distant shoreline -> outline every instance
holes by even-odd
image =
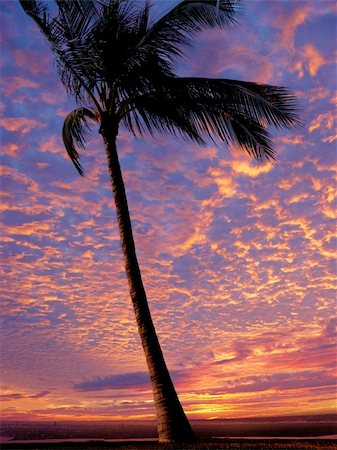
[[[10,437],[6,440],[7,437],[0,436],[0,445],[7,444],[59,444],[64,443],[71,444],[84,443],[89,444],[93,442],[98,443],[98,442],[107,443],[126,443],[132,442],[141,444],[150,442],[154,443],[159,440],[156,438],[140,438],[118,439],[100,439],[96,438],[60,439],[51,439],[29,440],[14,440]],[[298,437],[294,436],[242,436],[238,437],[234,436],[223,436],[211,437],[212,441],[215,440],[220,442],[226,440],[303,440],[337,440],[337,433],[336,435],[316,436],[302,436]]]
[[[76,448],[86,450],[123,448],[125,450],[135,449],[140,450],[163,448],[193,448],[197,449],[236,448],[250,448],[259,450],[265,448],[272,448],[277,445],[280,449],[287,442],[292,442],[291,448],[308,450],[326,448],[337,450],[337,414],[327,414],[323,415],[311,415],[303,416],[236,419],[191,420],[191,424],[200,441],[205,443],[206,447],[176,447],[158,446],[156,421],[102,421],[98,422],[76,421],[2,421],[1,426],[1,449],[31,449],[42,450]],[[251,447],[244,447],[248,441]],[[269,446],[262,447],[267,441]]]
[[[231,418],[220,418],[190,419],[190,422],[210,422],[208,423],[217,422],[263,422],[284,422],[282,421],[291,422],[331,422],[335,421],[337,424],[337,413],[323,413],[321,414],[286,415],[274,416],[241,417]],[[83,423],[125,423],[123,424],[132,423],[156,423],[156,419],[134,419],[130,420],[126,419],[80,419],[79,418],[73,419],[55,419],[51,418],[19,419],[10,418],[8,419],[1,419],[1,423]]]

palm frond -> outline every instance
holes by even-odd
[[[86,140],[89,131],[90,131],[88,120],[97,121],[97,114],[91,110],[83,107],[74,110],[67,116],[64,122],[62,134],[64,145],[71,160],[82,177],[84,172],[80,162],[80,156],[75,146],[84,149]]]
[[[174,75],[173,60],[182,55],[184,45],[190,45],[194,36],[207,27],[225,27],[233,24],[241,0],[182,0],[156,23],[151,23],[149,0],[138,3],[132,0],[55,0],[58,7],[58,15],[52,18],[48,12],[47,3],[40,0],[20,0],[22,7],[36,22],[49,41],[56,56],[57,67],[63,83],[76,100],[85,106],[93,107],[101,115],[105,112],[112,115],[134,133],[161,132],[173,134],[203,145],[211,140],[218,144],[237,144],[258,160],[275,158],[268,131],[270,125],[278,128],[295,126],[300,124],[295,105],[295,98],[286,88],[236,80],[201,78],[179,78]],[[75,144],[82,148],[84,143],[86,120],[95,118],[91,109],[79,108],[66,118],[63,135],[66,148],[77,169],[83,174]]]
[[[250,115],[265,126],[273,126],[277,128],[299,126],[301,122],[297,111],[295,95],[287,89],[283,87],[235,80],[228,80],[224,79],[221,83],[227,93],[230,102],[235,103],[240,110]]]
[[[125,122],[128,128],[142,133],[146,130],[152,134],[154,130],[168,132],[172,134],[179,134],[202,145],[210,139],[218,145],[224,144],[229,145],[237,144],[252,156],[259,160],[269,160],[276,159],[268,131],[268,126],[284,127],[297,126],[299,122],[294,103],[294,96],[285,89],[267,85],[262,85],[232,80],[223,80],[200,78],[180,78],[162,77],[153,88],[133,99],[130,103],[130,110],[125,109]]]
[[[100,109],[100,106],[95,97],[95,91],[97,91],[96,80],[92,71],[92,67],[95,62],[92,55],[84,54],[82,50],[86,47],[81,44],[83,39],[87,38],[91,28],[96,19],[96,13],[95,2],[90,0],[83,2],[79,0],[71,0],[57,1],[59,8],[59,14],[52,17],[48,10],[48,2],[43,2],[39,0],[19,0],[21,5],[24,10],[37,24],[40,30],[47,39],[56,58],[56,64],[61,80],[70,94],[74,96],[77,101],[93,103],[96,109]]]
[[[141,95],[129,104],[129,108],[123,116],[122,121],[126,127],[135,135],[140,134],[142,137],[146,132],[153,136],[155,132],[170,134],[176,137],[180,137],[185,140],[198,143],[200,145],[205,145],[205,142],[200,133],[192,117],[191,110],[181,108],[177,102],[173,100],[164,99],[159,96],[155,96]]]
[[[169,80],[170,89],[177,91],[182,95],[199,102],[203,101],[208,103],[210,102],[224,107],[229,106],[234,109],[239,113],[253,118],[263,126],[275,126],[276,128],[298,126],[300,122],[296,109],[296,98],[290,91],[283,87],[255,83],[236,80],[224,79],[194,78],[173,78]]]
[[[222,0],[218,2],[217,0],[185,0],[182,1],[156,22],[152,26],[139,44],[139,47],[147,47],[151,49],[161,56],[167,58],[178,57],[183,55],[183,47],[191,45],[192,41],[196,34],[207,28],[211,28],[218,27],[222,28],[230,26],[236,22],[235,16],[239,8],[240,0]]]
[[[73,0],[69,1],[63,0],[55,0],[56,3],[59,9],[59,16],[61,21],[66,24],[68,44],[71,43],[82,42],[85,37],[90,30],[92,26],[98,18],[98,9],[94,0],[87,0],[83,1],[79,0]]]
[[[217,27],[224,28],[236,23],[235,15],[237,14],[241,0],[183,0],[156,23],[168,23],[171,19],[176,24],[175,20],[179,18],[184,18],[180,23],[182,28],[186,31],[194,33],[202,30],[208,27],[212,28]]]
[[[92,71],[102,82],[111,87],[117,86],[123,89],[136,85],[140,90],[142,84],[148,84],[150,79],[154,79],[158,70],[167,75],[171,74],[169,60],[162,58],[148,46],[139,46],[139,43],[147,32],[149,27],[149,17],[150,5],[146,0],[142,6],[134,2],[117,0],[109,2],[102,7],[101,19],[97,21],[90,34],[90,41],[84,43],[85,48],[92,49],[90,53],[93,62]]]
[[[267,129],[253,119],[238,115],[233,115],[230,119],[230,124],[231,140],[230,144],[237,145],[250,156],[261,162],[268,161],[270,162],[276,159],[276,152],[273,146],[270,134]]]
[[[49,29],[50,23],[50,18],[47,3],[40,0],[19,0],[20,3],[23,9],[37,24],[43,33],[47,33]]]

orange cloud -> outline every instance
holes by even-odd
[[[309,73],[311,77],[315,77],[321,67],[330,63],[326,60],[324,58],[314,45],[308,44],[303,47],[299,51],[294,58],[292,63],[289,69],[291,73],[298,73],[298,78],[300,79],[304,77],[305,71]],[[322,88],[314,88],[312,93],[313,97],[311,100],[309,96],[309,101],[313,101],[317,99],[324,98],[327,96],[328,92]],[[305,95],[308,97],[308,94]]]
[[[292,13],[287,16],[282,17],[281,24],[282,22],[281,40],[280,45],[284,48],[288,50],[295,50],[294,46],[295,34],[298,27],[304,23],[305,23],[313,8],[309,5],[302,5],[301,3],[300,7],[296,8]]]
[[[32,129],[37,128],[45,127],[46,125],[34,119],[23,117],[14,117],[10,118],[0,118],[0,125],[8,131],[15,132],[19,132],[24,135],[30,132]]]
[[[311,44],[307,44],[303,49],[302,51],[302,55],[305,61],[307,69],[312,77],[316,76],[317,73],[320,68],[321,67],[327,63],[317,49]]]
[[[289,204],[297,203],[310,197],[311,196],[307,193],[303,192],[304,193],[297,194],[288,199]]]
[[[2,153],[11,156],[18,156],[19,153],[22,147],[20,145],[12,143],[8,143],[10,144],[6,144],[2,145]]]
[[[308,129],[309,133],[312,133],[313,131],[320,130],[321,134],[326,131],[329,130],[335,129],[335,124],[336,118],[333,112],[331,111],[327,111],[329,112],[319,114],[309,125]]]
[[[260,174],[264,174],[270,172],[273,168],[274,167],[270,164],[253,165],[253,163],[247,160],[234,160],[231,166],[234,171],[234,172],[246,175],[250,177],[257,178]]]
[[[331,143],[335,141],[336,139],[337,141],[337,134],[333,135],[332,135],[322,139],[322,142],[327,143],[325,142],[330,143]]]
[[[217,185],[222,198],[231,197],[235,195],[236,193],[236,187],[234,182],[233,181],[232,177],[228,176],[224,176],[223,172],[219,169],[214,168],[210,170],[210,173],[213,178],[214,176],[214,181]]]

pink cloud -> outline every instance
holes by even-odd
[[[280,49],[293,52],[295,49],[295,37],[299,27],[304,24],[311,15],[313,10],[312,6],[308,3],[298,3],[294,2],[290,3],[287,8],[283,8],[281,3],[277,2],[272,2],[266,12],[267,20],[273,28],[277,29],[276,40],[277,44],[276,45],[278,50]]]
[[[275,66],[269,56],[261,55],[253,45],[258,45],[256,41],[256,37],[245,31],[247,30],[242,30],[246,40],[250,43],[250,46],[243,45],[240,41],[234,42],[212,31],[202,34],[202,40],[205,44],[199,48],[190,63],[193,70],[198,72],[203,76],[209,76],[210,74],[215,77],[221,77],[229,70],[234,70],[241,74],[243,78],[263,83],[271,82],[271,80],[275,80]],[[212,59],[209,58],[209,46],[212,46]],[[207,66],[207,72],[204,70]]]
[[[306,99],[311,103],[320,100],[326,99],[329,95],[329,91],[326,87],[322,86],[318,86],[307,90],[308,91],[297,91],[296,94],[297,98],[302,98]]]
[[[43,153],[48,152],[53,154],[57,154],[68,160],[69,160],[69,158],[66,152],[64,145],[61,141],[61,136],[56,135],[52,135],[52,136],[45,140],[41,141],[40,145],[39,146],[39,151]]]
[[[24,135],[28,133],[33,129],[44,127],[46,126],[46,124],[30,118],[24,117],[9,117],[5,118],[0,118],[0,125],[8,131],[15,132],[19,132]]]
[[[302,51],[302,55],[305,63],[305,65],[308,71],[312,77],[316,76],[316,75],[318,71],[323,65],[327,64],[323,57],[320,53],[315,47],[315,46],[311,44],[306,44],[308,45],[305,45]]]
[[[299,79],[303,78],[305,72],[309,73],[311,77],[315,77],[320,68],[325,65],[330,63],[326,60],[324,58],[314,45],[310,44],[306,44],[305,46],[298,50],[289,68],[291,73],[297,73]],[[320,89],[318,92],[316,87],[315,96],[317,98],[322,98],[322,95],[324,95],[324,90]]]
[[[39,51],[31,49],[29,51],[25,50],[14,50],[13,53],[14,60],[17,67],[25,72],[28,72],[35,76],[46,75],[50,74],[50,69],[52,65],[51,57],[49,53]]]
[[[269,57],[260,55],[257,53],[252,52],[252,50],[242,45],[238,44],[231,47],[231,53],[229,59],[227,54],[222,50],[218,55],[218,59],[212,70],[215,75],[218,75],[226,70],[233,69],[244,75],[249,73],[249,80],[253,80],[257,82],[264,83],[272,82],[270,81],[275,79],[275,67]]]
[[[311,133],[315,131],[319,131],[322,134],[327,131],[335,129],[334,124],[335,126],[336,118],[332,111],[327,112],[319,114],[315,119],[311,120],[313,121],[309,124],[308,130],[310,134]]]
[[[331,77],[326,69],[332,58],[328,51],[330,36],[307,34],[307,22],[327,6],[309,3],[289,2],[247,2],[247,22],[232,30],[202,34],[189,70],[209,76],[231,69],[246,79],[294,85],[305,105],[306,127],[276,136],[273,143],[282,151],[275,166],[257,165],[237,154],[229,155],[226,148],[201,148],[161,136],[143,140],[135,139],[123,130],[117,142],[127,189],[138,254],[149,300],[172,374],[183,373],[176,381],[184,403],[193,416],[220,417],[309,411],[313,406],[325,412],[332,408],[332,389],[317,384],[333,364],[336,320],[329,320],[333,306],[335,232],[332,219],[336,216],[334,184],[335,165],[332,149],[334,123]],[[50,52],[37,52],[35,33],[22,33],[34,47],[32,67],[25,51],[14,52],[15,75],[7,93],[15,93],[0,106],[10,117],[1,121],[7,139],[3,173],[3,244],[7,258],[1,270],[6,282],[6,344],[4,348],[9,398],[18,409],[6,412],[6,417],[39,417],[104,417],[154,414],[150,389],[135,392],[117,392],[107,400],[95,394],[69,388],[91,379],[105,387],[117,385],[116,366],[125,375],[146,372],[128,293],[103,145],[99,135],[82,154],[87,176],[81,179],[71,165],[56,127],[46,139],[39,117],[45,107],[52,128],[69,112],[65,94],[52,76],[44,76],[51,63]],[[32,113],[27,117],[14,118],[24,108]],[[52,396],[43,394],[51,384],[57,387]],[[298,69],[290,74],[288,68],[289,58]],[[29,147],[25,159],[20,156]]]
[[[2,149],[1,149],[4,155],[5,154],[11,156],[18,156],[22,148],[22,146],[17,144],[11,143],[6,144],[2,145]],[[1,118],[0,120],[1,122]]]
[[[309,16],[312,11],[312,7],[308,4],[304,5],[301,2],[298,6],[296,5],[295,9],[289,14],[287,10],[287,15],[283,14],[282,13],[282,17],[277,17],[278,26],[280,27],[282,23],[281,32],[281,39],[280,43],[281,47],[287,50],[295,50],[295,43],[294,45],[296,30],[297,32],[298,27],[305,23]]]
[[[36,89],[40,86],[39,85],[38,83],[32,80],[26,78],[22,76],[8,76],[2,78],[4,94],[9,96],[16,92],[17,91],[23,88]]]

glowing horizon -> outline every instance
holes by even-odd
[[[336,218],[336,38],[336,4],[332,1],[268,1],[243,2],[239,23],[230,30],[209,30],[200,35],[178,72],[183,75],[231,78],[286,86],[297,94],[303,128],[272,133],[279,157],[274,166],[254,163],[237,150],[198,147],[164,136],[138,140],[122,129],[118,144],[139,259],[152,314],[170,372],[187,415],[192,419],[256,417],[336,413]],[[2,51],[0,119],[2,156],[1,211],[3,262],[2,268],[3,298],[1,309],[2,420],[134,420],[155,418],[149,379],[128,293],[103,145],[97,132],[82,154],[86,178],[79,177],[64,149],[61,137],[63,119],[75,107],[58,79],[49,47],[33,23],[21,10],[18,2],[2,1],[1,6]],[[174,2],[167,0],[158,3],[163,10]]]

